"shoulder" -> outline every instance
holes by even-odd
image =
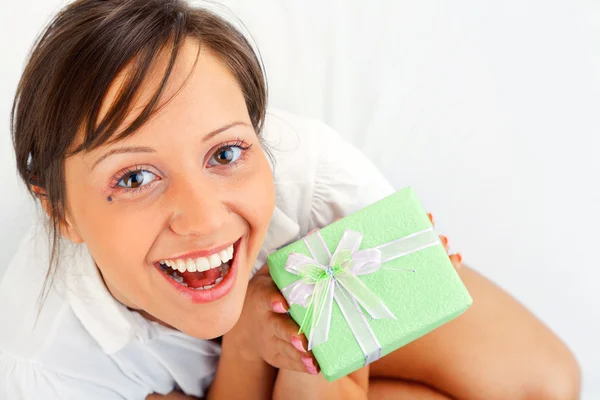
[[[49,245],[47,233],[43,228],[33,227],[26,235],[8,267],[0,284],[0,371],[0,398],[31,399],[42,397],[46,399],[97,398],[122,398],[118,393],[135,388],[132,381],[126,377],[110,357],[106,355],[82,325],[70,306],[60,276],[55,279],[55,284],[51,286],[43,303],[39,301],[49,262]],[[59,262],[68,255],[64,253]]]
[[[274,172],[275,184],[289,182],[311,184],[314,180],[314,175],[320,158],[327,147],[343,140],[333,129],[324,123],[315,119],[302,116],[278,109],[270,109],[267,114],[263,131],[261,135],[265,149],[271,157],[272,165]]]
[[[322,155],[324,150],[330,146],[340,143],[345,143],[344,139],[333,129],[322,121],[313,118],[302,116],[276,108],[272,108],[267,112],[262,137],[267,148],[274,152],[277,160],[281,162],[277,157],[285,157],[285,166],[296,165],[300,164],[304,165],[308,163],[317,161]]]
[[[12,353],[24,358],[31,358],[51,340],[49,333],[61,320],[63,309],[68,306],[66,299],[56,290],[49,290],[42,308],[42,292],[47,276],[49,261],[49,243],[47,233],[42,226],[32,226],[21,242],[17,251],[8,266],[0,284],[0,319],[3,327],[0,331],[0,349],[10,349]]]
[[[272,155],[273,178],[275,187],[276,205],[263,246],[254,267],[255,272],[264,264],[267,256],[278,248],[304,236],[313,229],[323,227],[376,201],[392,193],[394,189],[372,162],[356,147],[342,138],[336,131],[322,122],[276,109],[270,109],[262,135],[267,152]]]
[[[326,124],[317,120],[274,109],[269,114],[265,124],[264,137],[266,147],[274,156],[274,178],[277,194],[278,205],[282,204],[287,214],[297,219],[303,218],[300,224],[303,231],[321,227],[330,223],[334,220],[356,211],[392,193],[394,189],[371,160],[367,157],[355,146]]]

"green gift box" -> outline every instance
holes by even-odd
[[[369,363],[392,352],[457,317],[472,304],[472,299],[454,268],[426,213],[412,188],[407,187],[272,253],[267,259],[271,276],[290,304],[290,313],[311,342],[313,352],[326,379],[332,381],[359,369]]]

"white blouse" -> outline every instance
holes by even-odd
[[[141,400],[151,393],[166,394],[178,388],[189,395],[202,397],[214,377],[220,353],[220,346],[214,342],[194,338],[146,319],[117,302],[106,289],[85,245],[76,245],[63,239],[59,261],[61,274],[57,275],[42,309],[38,307],[38,298],[48,265],[48,235],[42,227],[32,227],[9,266],[0,285],[0,399],[15,400],[54,399],[99,400],[126,399]],[[312,229],[324,226],[393,192],[393,188],[363,154],[324,124],[280,111],[272,111],[268,114],[263,136],[274,157],[273,173],[276,192],[276,205],[265,241],[254,266],[254,272],[265,263],[266,256],[276,249],[300,238]]]

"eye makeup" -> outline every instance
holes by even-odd
[[[104,191],[105,192],[106,200],[110,204],[122,200],[135,198],[143,192],[148,192],[153,193],[155,187],[160,185],[164,175],[157,169],[150,165],[138,163],[122,169],[117,172],[113,175]],[[212,170],[220,174],[225,173],[232,168],[238,167],[245,162],[249,150],[254,146],[237,137],[237,140],[229,141],[216,146],[209,151],[209,158],[204,163],[204,168]],[[234,158],[225,163],[221,160],[214,163],[210,162],[216,159],[221,152],[228,151],[233,151]],[[134,183],[138,186],[129,186]]]
[[[233,167],[239,164],[244,162],[248,152],[253,146],[253,144],[248,144],[240,138],[238,136],[237,140],[224,143],[214,148],[209,152],[210,156],[206,163],[205,162],[207,168],[220,168]],[[226,163],[222,163],[218,161],[216,164],[211,164],[210,161],[213,160],[216,155],[223,151],[232,148],[236,148],[240,150],[240,154],[236,159],[230,162]]]
[[[124,168],[116,173],[111,177],[109,182],[104,190],[107,202],[111,203],[121,198],[128,198],[152,188],[162,180],[162,176],[156,168],[146,165],[135,164],[135,165]],[[133,187],[129,187],[123,184],[123,180],[134,175],[141,177],[145,180],[148,177],[153,177],[152,181]]]

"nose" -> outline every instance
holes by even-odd
[[[200,236],[212,236],[221,229],[226,224],[230,214],[228,206],[222,201],[219,186],[206,180],[202,182],[190,180],[172,189],[170,198],[174,205],[170,225],[171,230],[181,236],[195,235]]]

